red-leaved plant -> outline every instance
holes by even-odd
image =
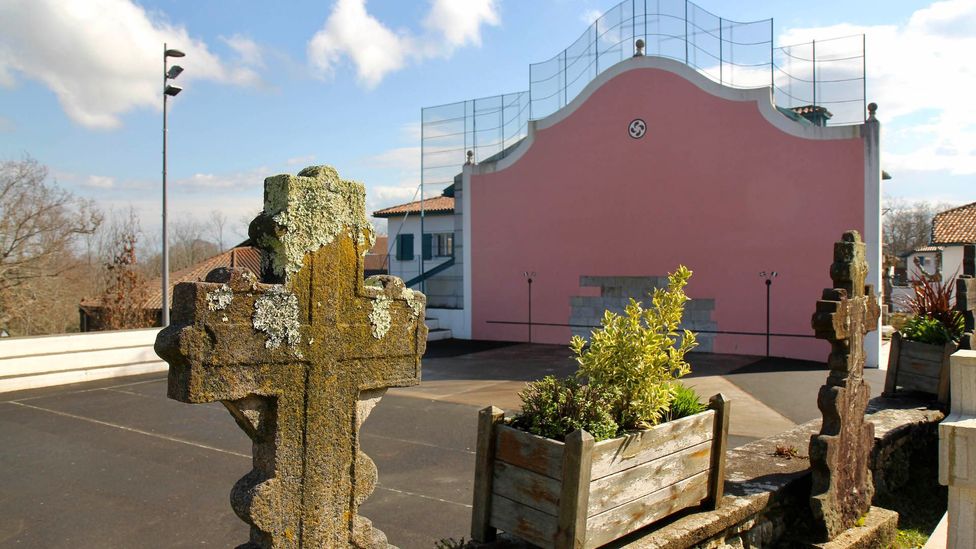
[[[940,275],[929,275],[922,273],[921,277],[913,279],[911,283],[913,295],[904,302],[915,316],[933,319],[942,324],[954,340],[962,333],[959,327],[963,324],[961,314],[952,307],[952,290],[955,284],[955,276],[944,281]]]

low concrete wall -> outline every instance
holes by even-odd
[[[719,510],[689,514],[664,525],[653,525],[645,531],[639,531],[619,542],[619,546],[644,549],[685,548],[768,548],[791,546],[807,529],[811,475],[806,457],[810,436],[819,432],[820,420],[815,420],[776,436],[760,440],[730,451],[727,462],[726,496]],[[945,417],[941,411],[927,408],[912,399],[878,399],[872,400],[867,419],[875,424],[875,439],[871,467],[876,490],[874,504],[881,506],[909,481],[909,471],[927,470],[935,474],[938,444],[937,424]],[[802,457],[789,459],[775,455],[779,446],[796,448]],[[932,489],[939,489],[934,475],[931,480]]]
[[[139,374],[163,371],[168,367],[154,352],[153,347],[159,328],[148,329],[0,339],[0,392],[5,392]]]

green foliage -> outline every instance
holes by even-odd
[[[574,377],[560,379],[553,376],[547,376],[542,379],[531,383],[519,394],[523,404],[521,412],[513,419],[512,426],[537,435],[562,441],[566,435],[578,429],[586,430],[598,441],[614,437],[618,431],[618,426],[613,417],[611,404],[619,399],[618,393],[611,388],[604,388],[582,383]]]
[[[674,383],[675,392],[675,396],[665,417],[665,421],[670,421],[693,415],[706,410],[707,406],[701,402],[700,397],[694,389],[686,386],[679,382]]]
[[[907,340],[923,343],[941,345],[953,341],[957,341],[964,331],[964,321],[962,315],[956,314],[955,319],[955,325],[950,328],[943,322],[935,318],[924,316],[915,316],[910,318],[901,329],[902,336]]]
[[[681,266],[669,276],[668,289],[656,288],[652,295],[652,306],[645,310],[639,301],[631,299],[622,316],[606,311],[600,329],[594,331],[588,346],[586,340],[576,335],[569,344],[579,364],[578,376],[585,376],[594,387],[617,390],[619,396],[613,406],[615,418],[621,428],[628,430],[646,428],[661,422],[675,397],[676,385],[673,381],[689,372],[691,367],[684,359],[686,353],[697,345],[695,334],[688,330],[679,331],[685,303],[689,300],[683,290],[693,272],[685,267]]]
[[[964,321],[962,315],[952,307],[951,298],[955,277],[943,281],[941,277],[922,274],[921,278],[912,281],[913,295],[906,303],[915,316],[909,319],[900,331],[905,339],[930,344],[944,344],[950,341],[958,341],[964,330]]]

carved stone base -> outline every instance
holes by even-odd
[[[812,543],[804,546],[811,549],[884,549],[892,546],[897,533],[898,513],[887,509],[872,506],[864,517],[863,525],[849,528],[830,542],[822,543]]]

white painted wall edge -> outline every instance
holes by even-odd
[[[430,308],[426,308],[426,317],[437,319],[439,328],[451,330],[453,338],[462,339],[471,339],[468,333],[462,337],[464,333],[466,317],[466,311],[462,309]]]
[[[165,371],[168,365],[156,355],[153,348],[159,328],[150,329],[19,338],[0,339],[0,392],[7,392],[125,376]]]

